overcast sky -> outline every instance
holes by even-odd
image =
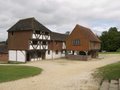
[[[86,27],[90,28],[95,34],[99,34],[103,31],[108,30],[109,27],[117,27],[119,30],[120,26],[120,0],[0,0],[0,40],[6,40],[7,38],[7,30],[13,25],[20,19],[32,17],[34,17],[41,23],[53,31],[64,33],[67,31],[72,31],[76,24],[79,24]]]

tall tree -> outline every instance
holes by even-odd
[[[101,48],[102,50],[111,51],[115,51],[120,48],[120,33],[117,29],[116,27],[111,27],[108,31],[104,31],[101,36],[100,38],[102,42],[101,44]]]

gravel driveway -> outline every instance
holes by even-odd
[[[0,84],[0,90],[97,90],[99,83],[92,78],[91,74],[96,68],[112,63],[120,61],[120,55],[118,54],[109,54],[107,55],[100,55],[101,59],[94,59],[90,61],[77,61],[63,60],[48,60],[32,62],[27,63],[26,65],[34,66],[42,68],[44,71],[43,70],[42,74],[32,77],[18,80],[9,82],[3,83]]]

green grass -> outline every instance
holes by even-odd
[[[94,75],[94,76],[98,78],[99,77],[103,79],[103,80],[107,80],[118,79],[120,78],[120,62],[112,64],[99,68],[98,70],[97,68],[97,70]]]
[[[25,64],[25,62],[21,62],[13,61],[8,61],[8,64]]]
[[[35,67],[29,66],[15,65],[0,65],[0,83],[3,82],[5,82],[19,79],[24,78],[30,77],[36,75],[40,74],[42,71],[42,69]]]
[[[23,62],[11,61],[6,61],[8,60],[4,61],[2,61],[1,59],[0,64],[25,64],[27,62]]]
[[[99,54],[120,54],[120,52],[99,52]]]

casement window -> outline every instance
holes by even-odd
[[[58,50],[56,50],[56,54],[58,54]]]
[[[37,45],[38,43],[38,41],[32,41],[33,46],[34,45]]]
[[[75,46],[80,45],[80,40],[78,39],[76,39],[72,41],[72,44]]]

